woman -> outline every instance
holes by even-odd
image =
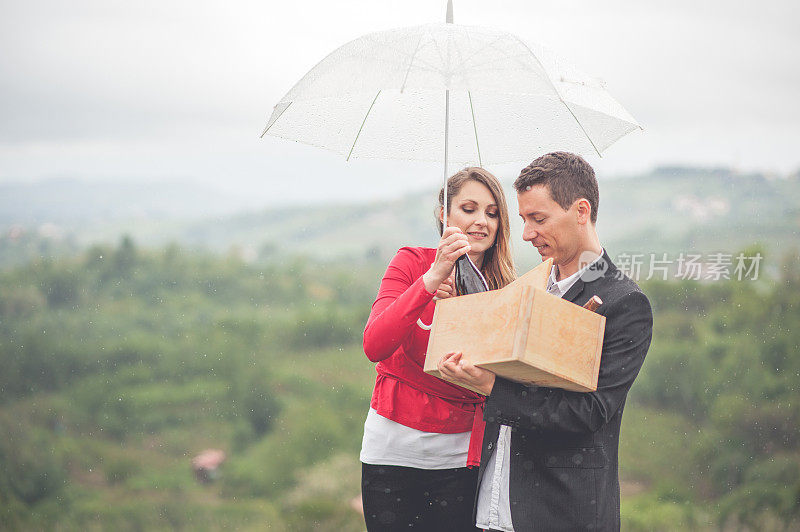
[[[388,266],[364,332],[364,347],[367,357],[375,363],[378,374],[365,426],[361,452],[362,470],[362,491],[365,519],[369,531],[406,530],[410,527],[427,530],[475,530],[472,509],[476,487],[482,432],[482,396],[424,373],[423,368],[435,298],[453,296],[452,273],[456,259],[466,253],[483,274],[490,289],[500,288],[514,279],[514,269],[510,251],[508,210],[500,182],[491,174],[482,168],[472,167],[458,172],[448,180],[447,229],[443,232],[438,248],[401,248]],[[442,234],[443,190],[439,193],[438,221]]]

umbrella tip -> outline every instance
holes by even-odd
[[[446,17],[446,23],[452,24],[453,22],[453,7],[452,0],[448,0],[447,6]]]

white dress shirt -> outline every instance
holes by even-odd
[[[509,480],[511,436],[511,427],[501,424],[498,438],[487,464],[479,489],[476,519],[476,527],[483,529],[498,530],[504,532],[514,532],[511,516],[509,489]],[[602,250],[601,255],[591,263],[567,278],[557,281],[557,266],[552,267],[548,281],[547,292],[559,297],[563,297],[585,271],[602,258]]]

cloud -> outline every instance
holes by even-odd
[[[312,166],[330,168],[330,157],[305,149],[301,161],[281,152],[294,153],[278,140],[254,141],[276,101],[309,69],[337,46],[366,32],[443,20],[445,3],[416,0],[381,2],[342,0],[338,2],[170,1],[77,0],[69,3],[41,0],[6,5],[0,28],[0,170],[0,179],[28,179],[48,175],[106,176],[139,174],[146,177],[177,175],[212,180],[226,167],[228,179],[249,182],[273,164],[285,167],[320,157]],[[744,164],[789,170],[800,166],[800,157],[787,139],[800,139],[800,40],[794,27],[800,13],[797,2],[786,0],[765,3],[679,0],[657,3],[575,1],[543,6],[520,1],[500,1],[491,7],[477,0],[455,1],[456,23],[497,26],[531,41],[544,43],[588,72],[605,79],[612,93],[646,128],[610,150],[600,165],[613,169],[639,168],[665,161]],[[348,173],[355,167],[343,165],[334,171]],[[325,187],[323,179],[311,175],[311,181]]]

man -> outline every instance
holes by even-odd
[[[619,530],[618,438],[626,396],[644,361],[652,336],[652,314],[650,304],[635,282],[620,273],[601,246],[595,227],[599,200],[598,186],[592,167],[579,156],[558,151],[538,158],[522,171],[514,186],[518,195],[519,213],[524,223],[523,239],[534,244],[543,259],[554,258],[547,291],[582,306],[595,294],[604,302],[596,311],[607,318],[596,392],[583,393],[516,383],[474,366],[458,352],[440,359],[439,370],[447,377],[472,385],[487,394],[484,413],[486,423],[475,510],[476,525],[482,529],[519,532],[550,530]]]

